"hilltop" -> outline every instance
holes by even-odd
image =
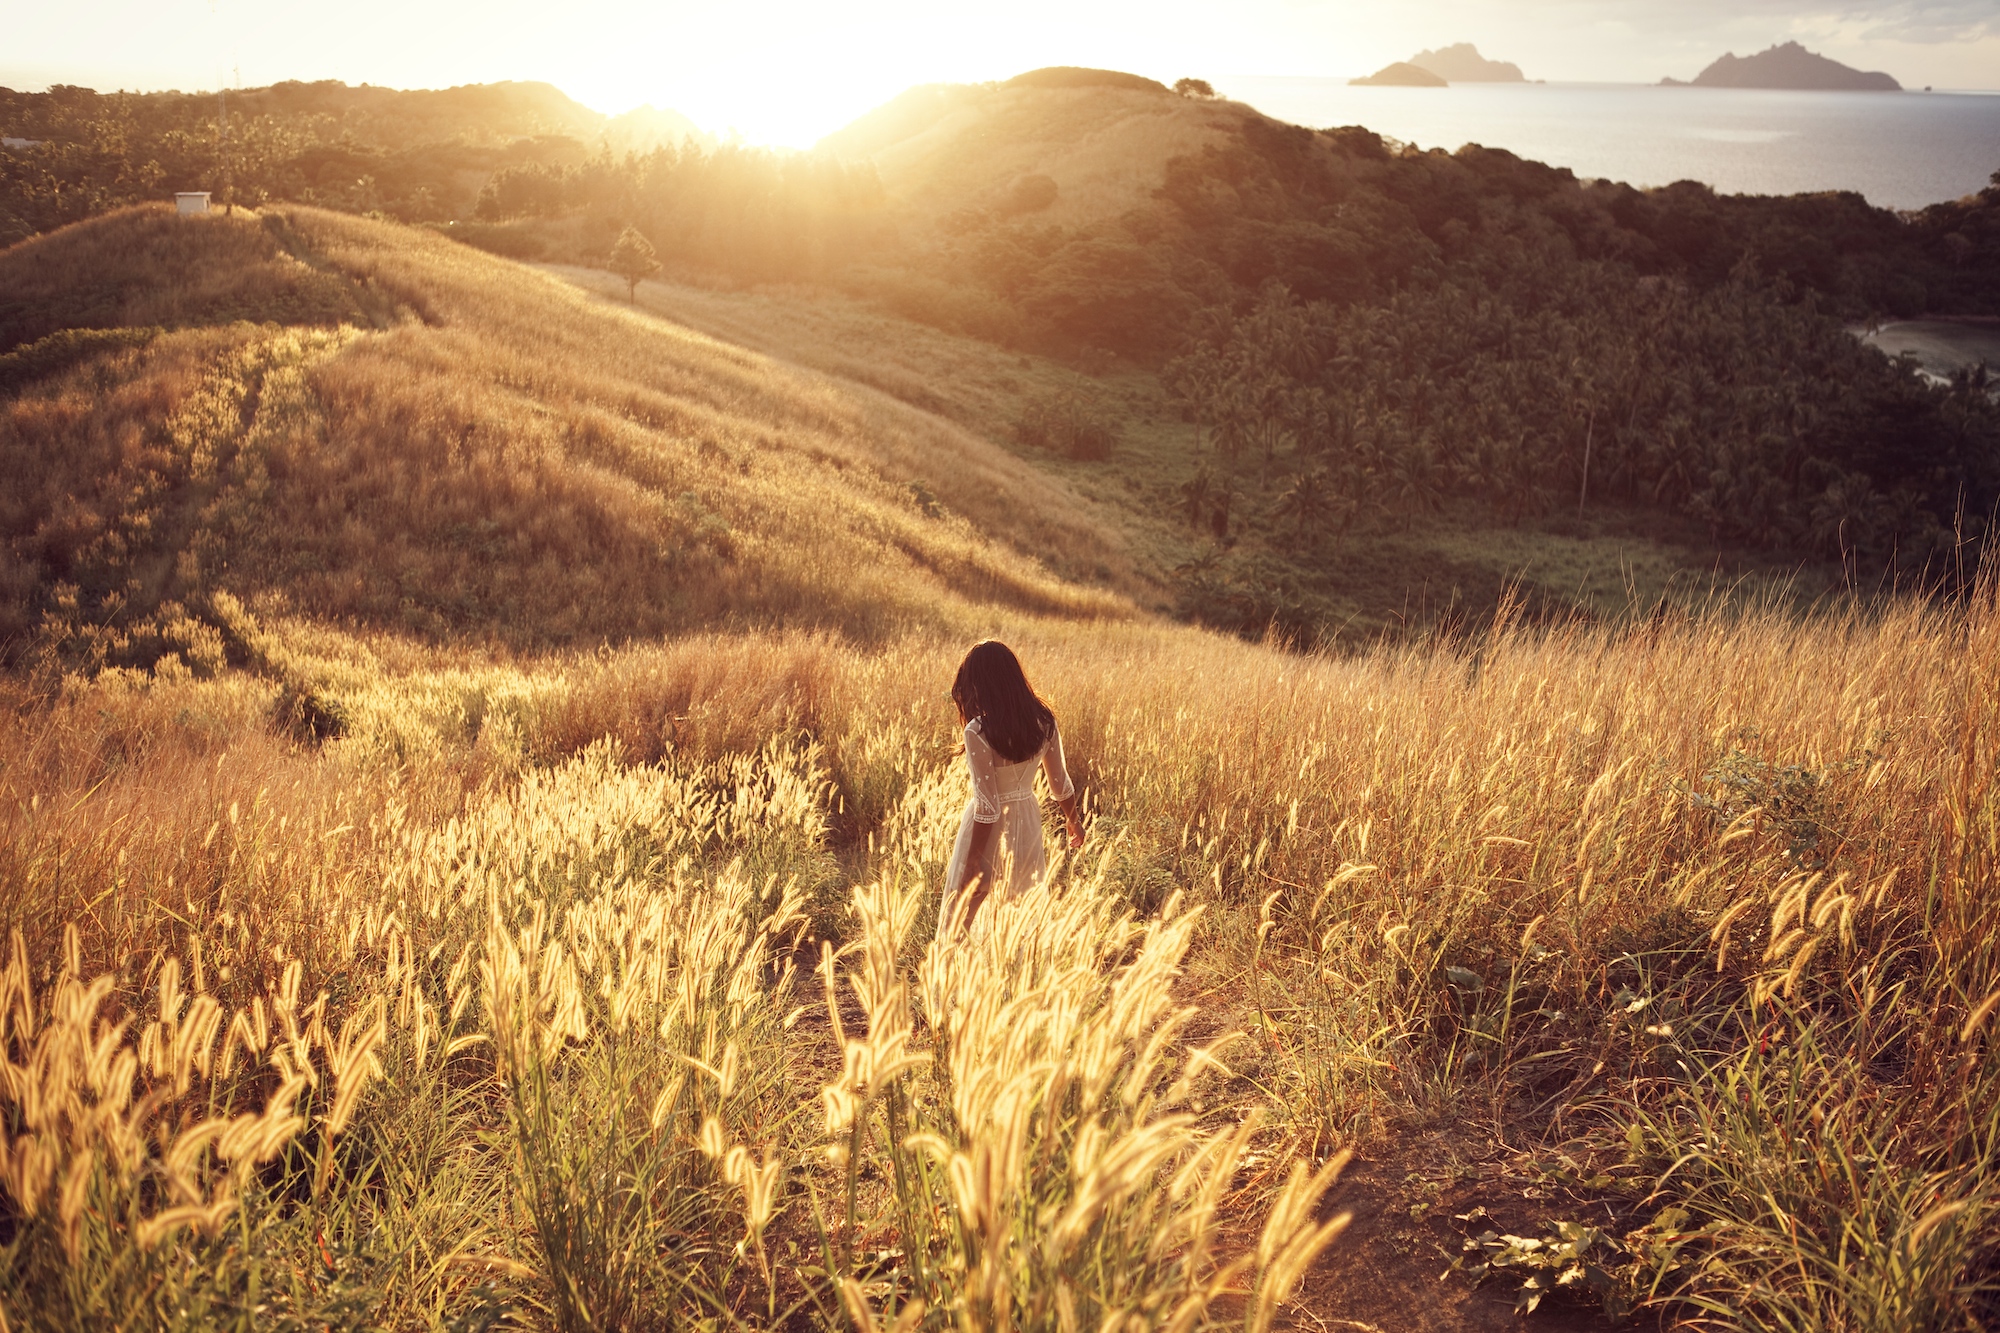
[[[1068,583],[1051,565],[1130,583],[1130,562],[1059,485],[951,423],[676,327],[594,302],[564,284],[423,232],[301,207],[191,221],[150,207],[111,214],[0,253],[0,290],[10,294],[0,332],[0,472],[20,480],[0,503],[0,637],[12,657],[43,649],[74,665],[148,663],[166,651],[218,665],[220,595],[269,612],[386,629],[420,638],[532,646],[604,642],[717,625],[819,627],[867,638],[922,624],[968,626],[997,606],[1061,617],[1129,615],[1124,598]]]
[[[892,211],[923,224],[968,211],[1024,219],[1036,225],[1073,226],[1100,222],[1152,203],[1169,159],[1224,145],[1248,122],[1264,118],[1241,103],[1182,98],[1152,81],[1114,72],[1058,69],[1031,72],[999,85],[929,85],[916,87],[819,142],[818,150],[873,167]]]
[[[1726,52],[1697,75],[1690,86],[1821,91],[1901,91],[1901,84],[1887,73],[1861,71],[1807,50],[1796,41],[1789,41],[1744,58]],[[1679,80],[1663,79],[1664,85],[1679,85]]]

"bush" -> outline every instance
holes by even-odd
[[[1033,174],[1022,177],[1015,182],[1001,211],[1004,215],[1017,216],[1038,212],[1049,207],[1056,201],[1059,191],[1056,182],[1047,175]]]
[[[1100,403],[1077,388],[1070,388],[1029,403],[1016,426],[1017,439],[1031,447],[1056,449],[1075,460],[1101,461],[1111,456],[1120,440],[1121,428],[1114,415]]]

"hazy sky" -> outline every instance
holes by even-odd
[[[1487,56],[1518,62],[1530,78],[1652,82],[1667,74],[1687,79],[1726,48],[1743,55],[1788,38],[1863,69],[1886,69],[1909,86],[2000,89],[2000,0],[1069,0],[991,0],[978,5],[915,0],[727,0],[711,5],[623,0],[313,0],[0,0],[0,83],[27,89],[62,81],[104,88],[200,88],[320,77],[419,88],[504,79],[546,79],[592,107],[615,113],[645,102],[678,109],[714,131],[736,130],[752,140],[803,145],[916,82],[997,79],[1040,65],[1090,63],[1162,77],[1264,74],[1352,76],[1432,45],[1473,40]]]

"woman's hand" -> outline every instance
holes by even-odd
[[[1060,804],[1065,818],[1067,829],[1067,846],[1070,851],[1080,850],[1084,843],[1084,830],[1076,797],[1072,795],[1061,799]]]

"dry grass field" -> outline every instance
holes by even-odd
[[[289,210],[205,224],[264,292],[310,281],[334,296],[300,315],[243,318],[218,299],[128,293],[159,331],[89,347],[3,402],[0,464],[35,481],[0,500],[13,663],[0,692],[0,1310],[5,1329],[1420,1329],[1630,1324],[1711,1329],[1978,1330],[2000,1318],[2000,605],[1989,582],[1965,600],[1794,609],[1730,599],[1595,624],[1523,625],[1309,656],[1161,622],[1134,605],[1146,585],[1068,476],[891,397],[600,301],[552,277],[379,223]],[[936,938],[936,905],[964,790],[946,687],[969,638],[1011,641],[1058,713],[1091,831],[1042,893],[998,910],[968,939]],[[89,224],[135,247],[175,225],[145,210]],[[0,252],[0,282],[73,252]]]
[[[879,637],[916,622],[975,629],[982,603],[1087,617],[1124,615],[1131,567],[1118,542],[1055,486],[992,444],[934,418],[697,335],[607,307],[519,266],[414,230],[304,209],[183,224],[166,211],[140,208],[93,221],[0,254],[0,286],[27,293],[18,341],[69,328],[147,325],[159,335],[31,383],[0,415],[0,457],[7,475],[32,479],[1,502],[0,635],[17,641],[49,616],[67,617],[75,654],[101,661],[147,660],[177,615],[219,588],[270,609],[529,646],[720,625],[817,624]],[[37,292],[87,291],[100,256],[121,302],[36,300]],[[119,257],[137,252],[158,260],[121,274]],[[1102,580],[1104,592],[1058,578],[1061,573]],[[297,291],[321,295],[302,313]]]
[[[1506,1152],[1506,1180],[1462,1226],[1494,1282],[1720,1328],[1972,1328],[1991,1315],[1996,1166],[1991,905],[2000,618],[1989,597],[1958,613],[1906,607],[1815,621],[1752,613],[1316,660],[1157,626],[1010,626],[1061,715],[1093,820],[1090,843],[1050,890],[966,945],[928,938],[960,793],[942,691],[958,642],[924,637],[875,650],[808,635],[702,637],[526,666],[364,657],[361,645],[267,632],[266,654],[314,657],[342,734],[314,745],[285,731],[283,686],[242,672],[207,681],[116,674],[15,700],[2,738],[9,964],[6,1307],[17,1326],[70,1326],[107,1307],[191,1326],[285,1318],[419,1327],[502,1319],[571,1328],[700,1322],[1050,1328],[1304,1320],[1283,1298],[1326,1231],[1309,1203],[1346,1150],[1380,1158],[1427,1130]],[[1309,1287],[1323,1315],[1385,1275],[1342,1267],[1338,1243]]]

